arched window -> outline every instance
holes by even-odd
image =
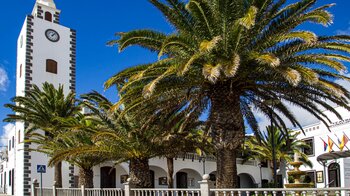
[[[46,62],[46,70],[47,72],[57,74],[57,62],[51,59],[47,59]]]
[[[49,12],[45,12],[45,20],[52,22],[52,14]]]

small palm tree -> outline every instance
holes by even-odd
[[[182,111],[183,112],[176,113],[170,116],[163,116],[158,124],[159,128],[164,130],[161,134],[158,141],[162,147],[162,154],[166,157],[167,161],[167,166],[168,170],[167,175],[167,180],[168,188],[174,188],[173,176],[174,168],[174,158],[183,155],[187,152],[193,152],[197,151],[204,152],[210,152],[211,149],[210,138],[206,136],[201,128],[203,127],[203,122],[197,121],[190,121],[188,120],[186,112]]]
[[[55,141],[53,141],[48,152],[52,149],[53,153],[49,161],[49,165],[54,165],[59,162],[66,161],[74,165],[79,167],[79,182],[78,186],[84,185],[87,188],[94,188],[93,179],[94,178],[93,171],[93,167],[109,159],[106,155],[96,150],[96,144],[93,137],[93,130],[96,130],[96,123],[89,120],[82,114],[76,116],[72,118],[68,118],[62,119],[64,126],[70,131],[57,135]]]
[[[106,98],[97,92],[81,95],[84,100],[82,104],[91,111],[90,118],[93,121],[97,123],[96,129],[94,135],[94,142],[96,146],[92,150],[97,151],[106,155],[108,159],[113,160],[117,163],[128,161],[129,163],[131,182],[137,187],[144,188],[151,187],[152,184],[150,180],[149,165],[148,163],[149,159],[155,156],[161,155],[160,146],[158,141],[160,136],[158,127],[152,125],[152,123],[131,118],[127,115],[121,115],[122,110],[113,110],[113,104]],[[87,152],[91,151],[89,148]]]
[[[302,150],[309,147],[304,141],[297,139],[299,132],[289,131],[287,136],[283,135],[281,131],[276,127],[272,127],[270,126],[266,128],[267,132],[263,133],[261,138],[253,136],[248,137],[245,144],[244,152],[249,155],[245,158],[247,159],[264,160],[269,161],[271,166],[273,166],[273,147],[275,151],[277,164],[276,167],[280,167],[283,177],[286,177],[285,169],[283,168],[288,162],[292,162],[295,154],[298,154],[303,162],[310,167],[312,167],[312,164],[307,155]],[[271,167],[272,171],[273,173],[273,167]]]
[[[61,85],[56,89],[53,84],[43,83],[42,88],[35,85],[30,90],[26,92],[25,96],[18,96],[12,99],[13,103],[4,105],[5,107],[10,108],[15,114],[10,114],[3,120],[6,122],[12,122],[21,121],[27,123],[26,132],[26,139],[30,139],[32,135],[37,137],[33,140],[39,143],[38,151],[42,148],[46,148],[46,142],[50,143],[50,140],[55,140],[55,136],[66,131],[63,127],[59,119],[71,117],[75,116],[80,110],[76,103],[75,95],[72,91],[65,96],[63,86]],[[55,163],[55,179],[57,187],[62,187],[62,162]],[[56,149],[51,149],[53,150],[47,154],[52,155]]]
[[[316,7],[317,0],[299,0],[288,5],[286,0],[187,0],[149,0],[160,11],[174,28],[174,32],[170,34],[149,30],[135,30],[125,33],[119,33],[119,38],[109,43],[119,45],[119,52],[130,46],[137,45],[158,53],[160,59],[156,62],[129,68],[110,78],[105,84],[106,88],[116,85],[122,95],[119,104],[125,104],[125,110],[140,116],[144,113],[156,115],[161,111],[171,112],[170,108],[180,105],[191,113],[191,118],[196,119],[207,112],[208,116],[206,129],[210,132],[215,146],[217,159],[217,188],[234,188],[237,184],[236,153],[240,150],[244,139],[244,125],[245,121],[257,134],[259,130],[255,116],[256,110],[270,117],[272,121],[287,136],[287,126],[279,114],[286,117],[293,125],[302,128],[294,115],[286,105],[288,103],[299,106],[312,114],[327,125],[331,122],[322,112],[321,107],[328,109],[341,119],[339,113],[332,107],[331,102],[350,110],[348,105],[349,91],[334,81],[350,79],[343,74],[346,69],[342,61],[350,61],[349,55],[350,51],[349,36],[338,35],[332,36],[318,36],[313,32],[299,28],[304,24],[310,22],[326,26],[332,23],[332,15],[326,10],[334,5],[332,4]],[[282,102],[273,107],[266,104],[265,100],[274,100],[280,98]]]

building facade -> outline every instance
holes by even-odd
[[[16,96],[26,96],[26,91],[30,89],[33,84],[40,86],[45,82],[49,82],[57,86],[63,84],[65,93],[71,91],[75,91],[76,83],[76,31],[60,24],[60,10],[57,9],[53,0],[36,0],[32,13],[26,17],[18,38],[17,49]],[[27,138],[25,131],[27,125],[22,122],[16,122],[14,127],[8,139],[8,147],[6,152],[2,156],[0,167],[0,180],[1,190],[10,195],[29,196],[31,183],[35,179],[40,180],[40,175],[37,171],[39,165],[47,165],[48,157],[45,155],[37,152],[29,151],[30,148],[36,148],[35,144],[21,143]],[[200,157],[195,154],[187,154],[182,157],[177,157],[174,162],[174,186],[180,188],[188,188],[199,187],[198,181],[202,179],[202,175],[205,173],[211,174],[214,179],[216,168],[215,158],[210,157]],[[123,163],[116,166],[111,162],[107,162],[94,167],[94,187],[109,188],[122,187],[122,183],[127,179],[129,171],[128,164]],[[258,161],[250,161],[243,163],[239,158],[238,163],[238,172],[241,187],[255,187],[261,185],[262,178],[268,181],[271,179],[271,172],[270,168],[264,167],[258,167]],[[154,187],[167,187],[166,182],[167,170],[166,159],[162,158],[154,158],[150,160],[150,172]],[[62,174],[63,172],[63,187],[76,187],[78,180],[78,169],[67,163],[63,163]],[[53,168],[47,168],[46,173],[42,175],[43,187],[51,187],[54,182],[54,173]]]
[[[16,85],[16,96],[26,96],[26,91],[30,89],[33,84],[40,86],[45,82],[49,82],[57,86],[60,84],[64,85],[64,90],[66,93],[70,91],[75,91],[75,78],[76,32],[69,28],[62,26],[59,22],[60,12],[52,0],[37,0],[34,6],[32,13],[26,17],[17,42],[17,62]],[[4,173],[3,180],[7,186],[7,191],[9,194],[24,195],[29,195],[31,180],[40,176],[35,172],[38,164],[47,165],[47,156],[36,152],[30,152],[29,149],[36,146],[22,143],[26,138],[25,131],[27,125],[22,122],[16,122],[14,129],[9,136],[8,148],[7,171],[6,176]],[[46,176],[52,176],[52,170],[50,167]],[[64,178],[69,178],[69,173]],[[64,167],[70,167],[66,163]]]
[[[301,167],[302,170],[307,171],[310,178],[317,188],[332,187],[350,187],[350,157],[346,158],[338,158],[337,154],[348,153],[350,146],[347,140],[349,140],[350,132],[350,112],[341,107],[336,107],[335,110],[342,116],[341,120],[329,111],[324,111],[325,116],[329,118],[332,123],[330,123],[330,131],[323,122],[320,122],[303,127],[305,134],[300,134],[298,138],[303,140],[310,145],[310,148],[304,149],[305,154],[306,153],[313,164],[313,167],[311,168],[305,166]],[[322,157],[334,157],[334,159],[324,161],[318,160]]]

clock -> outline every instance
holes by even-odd
[[[53,42],[55,42],[59,41],[60,37],[57,31],[56,31],[52,29],[48,29],[47,31],[46,29],[45,35],[47,39]]]

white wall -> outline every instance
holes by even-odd
[[[34,18],[33,49],[33,71],[32,76],[33,80],[32,83],[40,86],[42,83],[47,82],[54,84],[56,87],[60,84],[64,85],[66,95],[69,91],[70,70],[70,49],[71,45],[70,43],[71,39],[70,37],[71,33],[69,28],[50,22],[38,18]],[[46,59],[52,59],[58,62],[58,73],[56,74],[46,72]],[[57,42],[52,42],[47,39],[44,32],[48,29],[53,29],[57,31],[60,36],[60,40]]]
[[[314,155],[308,157],[313,162],[313,168],[310,168],[303,166],[299,168],[305,171],[309,170],[320,171],[324,172],[324,167],[316,161],[318,156],[329,152],[328,149],[324,152],[324,144],[322,138],[328,144],[328,136],[336,143],[332,146],[334,151],[340,151],[336,145],[338,145],[338,137],[341,141],[344,133],[350,137],[350,112],[345,109],[340,107],[334,108],[342,115],[343,120],[338,119],[334,114],[329,111],[324,111],[324,114],[331,120],[330,127],[331,125],[330,132],[325,125],[321,122],[303,127],[304,130],[306,130],[305,135],[301,133],[299,136],[299,139],[307,139],[312,138],[314,141]],[[346,186],[347,181],[345,179],[344,170],[346,166],[343,159],[339,159],[336,161],[340,166],[340,171],[341,185],[342,187]],[[323,188],[325,183],[318,183],[316,184],[318,188]],[[324,180],[328,183],[328,174],[324,174]],[[350,147],[349,142],[347,147]],[[333,161],[328,161],[329,164]]]

